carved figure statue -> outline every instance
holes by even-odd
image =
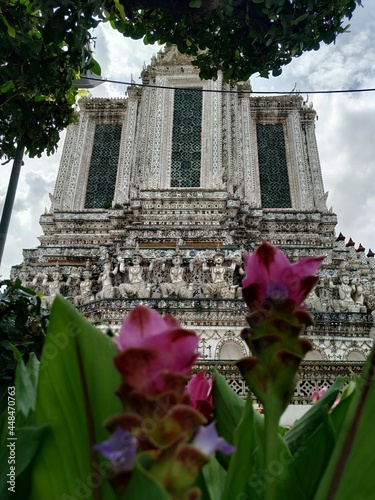
[[[228,269],[224,264],[224,257],[221,252],[217,252],[213,259],[214,264],[211,268],[211,273],[212,283],[204,283],[202,286],[203,294],[207,297],[230,298],[234,298],[235,296],[237,285],[229,285],[225,279],[225,275]],[[203,264],[203,272],[210,269],[204,261]],[[231,269],[234,270],[236,264],[232,262]]]
[[[82,274],[83,279],[79,285],[80,290],[80,294],[75,297],[75,301],[76,305],[82,305],[94,300],[94,296],[92,290],[92,285],[91,272],[88,264]]]
[[[98,283],[102,283],[102,288],[96,295],[96,299],[114,298],[115,292],[115,288],[113,285],[113,277],[117,272],[117,267],[114,273],[111,269],[112,265],[111,264],[111,258],[107,257],[103,265],[103,270],[98,279]]]
[[[47,284],[49,294],[43,297],[42,303],[44,307],[51,307],[53,301],[56,295],[56,294],[60,293],[61,279],[61,274],[59,266],[57,264],[52,272],[52,282],[47,282],[48,278],[44,280],[43,284]]]
[[[19,275],[19,277],[21,281],[24,286],[27,286],[29,282],[29,271],[27,266],[25,262],[23,262]]]
[[[132,265],[125,266],[124,261],[121,257],[119,260],[119,266],[115,269],[119,269],[120,272],[125,272],[127,266],[128,271],[128,275],[129,283],[124,283],[120,284],[118,288],[122,297],[128,297],[149,298],[151,295],[151,285],[145,282],[143,278],[143,267],[141,266],[142,258],[139,253],[134,253],[132,257]],[[151,262],[149,269],[151,272],[152,268],[152,264]]]
[[[310,292],[306,297],[304,301],[304,306],[305,304],[308,310],[317,311],[322,311],[323,309],[319,296],[317,294],[315,289],[314,289],[310,291]]]
[[[32,286],[35,288],[40,280],[42,281],[42,285],[46,285],[48,281],[48,275],[44,273],[36,273],[32,281]]]
[[[351,281],[352,294],[352,298],[356,305],[360,307],[360,312],[366,312],[367,308],[365,305],[364,287],[359,277],[358,276],[354,276]]]
[[[352,297],[352,287],[349,283],[349,277],[347,274],[343,274],[340,279],[340,284],[336,286],[330,280],[329,284],[331,288],[337,288],[338,292],[339,299],[333,300],[332,305],[333,309],[337,312],[359,312],[360,308],[354,301]]]
[[[172,258],[172,265],[170,271],[170,283],[164,283],[160,284],[160,287],[163,297],[174,296],[185,298],[193,298],[193,288],[192,284],[188,284],[183,280],[184,269],[182,265],[183,260],[181,255],[179,253],[175,253]]]
[[[352,278],[351,283],[352,295],[353,301],[361,306],[362,306],[364,305],[364,301],[363,286],[358,276],[356,276]]]
[[[70,273],[66,282],[66,286],[69,287],[74,287],[78,286],[81,280],[81,275],[77,273]]]

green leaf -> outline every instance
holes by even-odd
[[[215,456],[216,455],[211,456],[209,461],[202,469],[199,475],[198,481],[196,482],[195,486],[199,487],[201,491],[201,500],[213,500],[220,499],[224,490],[225,480],[227,475],[226,471],[220,464]]]
[[[76,97],[77,93],[77,90],[73,87],[71,87],[67,93],[66,91],[65,97],[67,101],[70,105],[73,105],[75,102]]]
[[[214,413],[217,431],[220,436],[224,437],[228,443],[234,445],[235,440],[234,433],[235,428],[237,427],[243,415],[245,407],[245,401],[236,394],[229,386],[224,376],[220,375],[215,368],[214,371],[214,384],[213,389]],[[225,455],[218,455],[220,463],[226,468],[229,466],[230,457]]]
[[[235,498],[248,498],[252,500],[262,500],[266,482],[273,481],[277,483],[278,499],[301,500],[305,499],[303,491],[298,483],[294,463],[294,459],[282,437],[278,435],[278,459],[264,466],[264,417],[254,410],[251,397],[248,397],[243,418],[235,432],[235,441],[236,451],[232,456],[226,480],[225,489],[222,500],[231,500]]]
[[[50,425],[51,429],[44,438],[42,448],[33,461],[30,485],[30,498],[47,499],[58,498],[67,500],[72,497],[92,499],[94,490],[100,490],[102,497],[108,500],[116,498],[111,488],[103,478],[105,463],[92,451],[92,446],[108,438],[108,433],[103,427],[103,421],[110,416],[121,411],[121,405],[114,393],[122,381],[114,367],[113,360],[117,350],[111,339],[95,328],[82,317],[69,302],[58,296],[53,303],[50,316],[50,321],[42,354],[40,369],[35,420],[35,426]]]
[[[375,435],[373,428],[375,401],[375,386],[374,382],[375,366],[375,347],[373,347],[356,389],[343,403],[349,403],[345,418],[340,430],[337,443],[315,496],[316,500],[323,498],[334,498],[338,500],[357,498],[372,498],[375,487],[375,456],[374,452],[375,446]],[[340,408],[341,402],[333,413]]]
[[[21,411],[25,418],[28,417],[30,410],[35,410],[36,404],[37,390],[39,370],[39,366],[40,364],[34,353],[30,353],[27,365],[24,364],[22,357],[18,358],[18,363],[16,369],[15,381],[16,397],[17,408]]]
[[[200,8],[202,4],[202,0],[191,0],[189,3],[189,7],[192,8]]]
[[[15,449],[16,465],[12,461],[13,457],[10,454],[10,448],[3,446],[0,455],[0,498],[4,500],[13,497],[9,494],[7,480],[10,478],[6,476],[10,471],[10,466],[15,465],[16,485],[16,492],[18,493],[19,486],[18,481],[19,476],[26,470],[33,458],[41,442],[43,435],[49,426],[43,426],[39,427],[16,427],[15,437],[18,439],[15,442]],[[10,443],[12,441],[7,440],[6,443]]]
[[[287,433],[285,437],[285,440],[293,454],[297,452],[299,448],[304,446],[304,442],[310,437],[323,422],[324,416],[323,408],[327,408],[330,409],[335,401],[340,391],[348,379],[345,377],[339,377],[328,389],[326,393],[309,409]]]
[[[121,4],[119,0],[114,0],[114,3],[117,10],[120,15],[121,19],[124,20],[126,19],[125,11],[123,5]]]
[[[224,377],[215,372],[214,394],[215,418],[217,425],[218,434],[236,446],[236,452],[230,457],[228,472],[226,478],[225,488],[222,500],[237,498],[250,498],[254,500],[263,498],[264,482],[270,480],[278,482],[280,498],[288,498],[288,500],[300,500],[304,498],[303,493],[297,482],[294,464],[294,458],[291,454],[287,445],[281,436],[279,436],[279,461],[275,464],[269,464],[268,470],[264,468],[264,417],[254,410],[251,395],[249,395],[246,403],[230,389]],[[223,456],[218,454],[219,462],[225,467],[229,464],[223,461]]]
[[[335,434],[328,408],[327,406],[320,409],[320,419],[321,423],[303,442],[294,455],[294,468],[297,476],[300,482],[300,486],[305,496],[304,498],[309,499],[313,498],[320,479],[326,467],[331,455],[333,449],[335,445]]]
[[[93,58],[92,63],[91,68],[90,68],[93,73],[100,76],[101,74],[101,68],[98,62],[94,59]]]
[[[2,93],[6,93],[11,90],[14,86],[14,82],[10,80],[6,82],[0,87],[0,92]]]
[[[350,388],[349,393],[346,397],[342,396],[339,404],[330,414],[329,409],[333,399],[327,404],[320,406],[321,419],[318,420],[320,424],[301,445],[294,454],[295,460],[294,466],[297,476],[300,480],[300,485],[302,490],[308,499],[313,498],[320,481],[328,464],[333,451],[344,420],[354,392]],[[309,474],[304,473],[309,469]],[[314,406],[318,406],[319,400]],[[306,427],[310,426],[306,421]],[[314,460],[310,459],[314,456]]]
[[[9,36],[13,38],[16,36],[16,32],[15,28],[12,27],[8,22],[4,15],[0,12],[0,17],[6,26],[7,28],[7,32]]]

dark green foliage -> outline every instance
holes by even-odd
[[[218,69],[223,71],[225,80],[246,80],[257,71],[266,78],[271,72],[275,77],[280,74],[283,66],[306,51],[319,49],[321,41],[327,44],[333,43],[337,35],[345,31],[344,17],[350,18],[357,4],[362,2],[355,0],[176,0],[149,1],[143,0],[106,0],[108,15],[113,27],[131,38],[143,38],[146,43],[160,42],[170,44],[176,44],[180,52],[196,56],[196,64],[200,69],[200,77],[207,79],[216,78]]]
[[[12,350],[12,346],[16,347],[26,363],[30,353],[34,352],[39,359],[43,345],[48,322],[48,312],[41,309],[41,299],[35,292],[22,286],[19,278],[15,282],[8,280],[0,281],[1,292],[0,293],[0,401],[0,412],[2,407],[1,403],[8,386],[13,384],[14,372],[17,363]]]
[[[10,0],[1,3],[0,12],[0,157],[14,158],[16,144],[24,144],[29,157],[40,156],[44,151],[50,154],[55,151],[59,138],[59,132],[74,120],[75,112],[73,106],[77,92],[72,83],[84,69],[93,65],[88,43],[88,30],[96,26],[99,20],[96,16],[102,2],[81,0],[74,1],[68,0]]]

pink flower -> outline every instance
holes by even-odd
[[[323,387],[319,391],[315,391],[312,387],[311,393],[312,391],[312,403],[316,403],[327,391],[327,387]]]
[[[252,254],[245,252],[244,256],[246,276],[243,281],[243,297],[251,311],[259,309],[267,298],[274,302],[294,301],[294,308],[299,306],[318,281],[318,277],[313,275],[317,270],[325,257],[310,257],[304,258],[295,263],[290,263],[285,254],[280,250],[267,242],[263,242],[259,248]]]
[[[212,420],[212,413],[214,408],[213,404],[212,393],[213,383],[213,379],[206,379],[204,371],[201,371],[193,377],[190,381],[186,390],[190,395],[191,401],[192,406],[205,416],[208,420]]]
[[[328,390],[327,387],[324,387],[319,390],[320,391],[316,391],[312,388],[311,390],[312,394],[312,402],[313,404],[317,402],[327,391]],[[331,407],[331,411],[332,410],[339,404],[341,397],[342,396],[338,395],[335,400]]]
[[[199,340],[198,336],[192,331],[186,330],[173,318],[169,316],[162,318],[156,311],[142,306],[138,306],[128,314],[123,323],[119,335],[115,342],[121,352],[115,359],[115,365],[122,375],[129,388],[140,392],[148,396],[153,396],[167,390],[172,390],[176,388],[184,388],[187,377],[191,373],[191,368],[198,355],[196,351]]]

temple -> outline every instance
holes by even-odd
[[[200,356],[196,367],[209,370],[216,365],[238,394],[245,395],[246,388],[237,370],[230,362],[247,354],[247,347],[239,335],[245,324],[246,307],[240,297],[243,272],[242,251],[255,249],[264,239],[277,246],[292,260],[313,255],[324,255],[319,284],[305,302],[316,323],[304,333],[312,341],[314,348],[302,366],[294,400],[298,403],[309,401],[311,392],[331,383],[339,375],[359,372],[373,343],[374,321],[375,260],[373,252],[335,235],[336,215],[327,207],[315,134],[316,113],[310,104],[297,94],[273,97],[253,97],[249,83],[225,84],[220,77],[215,81],[201,81],[190,59],[172,47],[159,52],[142,71],[142,86],[130,85],[124,99],[86,98],[79,100],[78,120],[68,129],[50,209],[40,219],[43,232],[38,248],[24,250],[24,263],[12,269],[12,276],[44,294],[44,304],[47,308],[58,292],[77,306],[86,318],[103,330],[117,331],[126,312],[138,304],[144,304],[175,316],[183,325],[193,329],[200,335]]]

